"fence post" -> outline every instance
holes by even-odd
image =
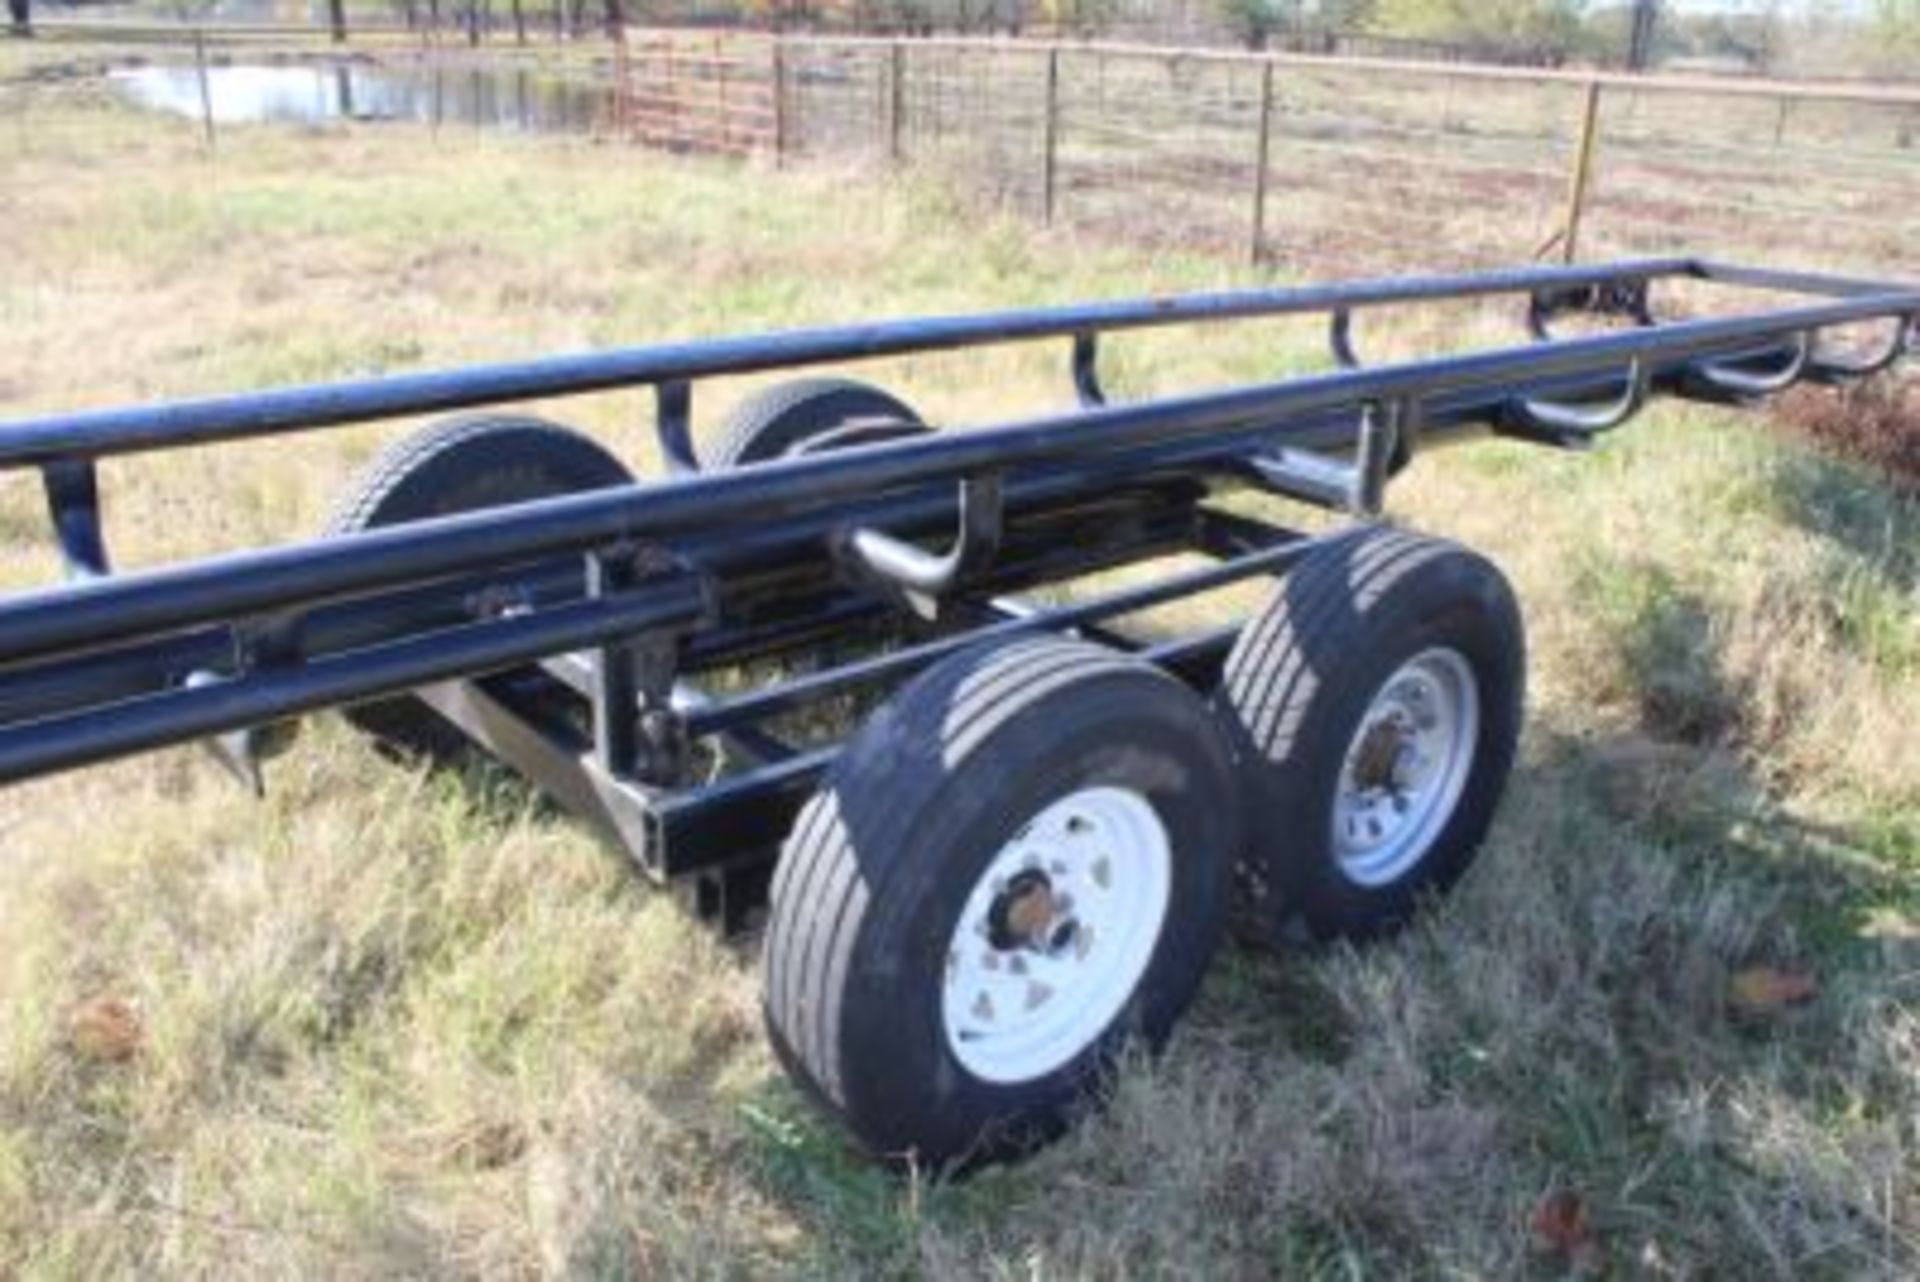
[[[713,34],[709,53],[709,69],[716,88],[719,137],[718,149],[723,154],[731,154],[733,119],[729,104],[729,73],[730,59],[727,54],[723,32],[716,29]]]
[[[905,105],[904,85],[905,53],[903,42],[895,40],[890,49],[888,149],[889,162],[896,167],[903,165],[903,120]]]
[[[786,63],[783,41],[776,34],[771,43],[771,64],[774,148],[776,168],[784,167],[788,148],[787,123]]]
[[[1272,109],[1274,89],[1274,64],[1269,60],[1263,64],[1260,94],[1249,257],[1251,265],[1258,267],[1264,258],[1265,234],[1265,214],[1268,190]]]
[[[1570,265],[1577,258],[1579,235],[1590,183],[1597,142],[1599,115],[1603,87],[1602,82],[1595,80],[1586,85],[1580,137],[1569,178],[1567,202],[1562,228],[1562,260]]]
[[[640,115],[644,109],[658,102],[650,93],[646,104],[637,104],[632,50],[624,19],[611,33],[616,75],[616,110],[618,117],[618,136],[630,142],[638,129],[643,135],[647,125]],[[675,59],[676,49],[670,38],[663,51],[665,87],[669,113],[667,127],[669,138],[678,126],[678,107],[680,94]],[[647,56],[643,45],[642,57]]]
[[[204,31],[196,29],[194,36],[195,61],[205,144],[210,153],[216,145],[215,127],[211,101],[210,87]]]
[[[1049,47],[1046,66],[1043,164],[1043,224],[1050,226],[1054,219],[1055,202],[1059,111],[1058,93],[1059,75],[1059,47],[1054,45]]]

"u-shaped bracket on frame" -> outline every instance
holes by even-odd
[[[958,527],[955,539],[945,552],[935,553],[871,527],[857,527],[845,532],[838,541],[838,554],[857,574],[900,590],[919,613],[932,616],[937,599],[952,588],[963,576],[988,564],[999,548],[1004,526],[1004,509],[1001,477],[996,471],[962,478],[959,484]]]

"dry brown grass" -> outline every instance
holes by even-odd
[[[1820,394],[1807,389],[1794,389],[1783,405],[1782,421],[1819,445],[1859,459],[1885,474],[1890,482],[1909,494],[1920,494],[1920,388],[1884,379],[1845,389],[1840,395]]]
[[[410,774],[321,718],[253,803],[190,752],[168,753],[6,791],[0,814],[0,1269],[23,1276],[1548,1276],[1908,1276],[1920,1261],[1920,927],[1920,742],[1920,511],[1862,473],[1719,412],[1666,410],[1591,460],[1491,444],[1423,461],[1394,496],[1395,516],[1484,546],[1519,583],[1535,647],[1535,725],[1494,840],[1459,894],[1389,946],[1279,958],[1229,952],[1169,1056],[1122,1073],[1109,1111],[1033,1162],[950,1188],[893,1179],[850,1159],[778,1075],[759,1037],[753,950],[718,943],[509,778]],[[936,195],[645,158],[622,150],[392,133],[232,133],[209,163],[184,131],[79,102],[40,102],[37,129],[0,143],[0,209],[11,235],[0,291],[0,415],[558,348],[837,319],[1218,285],[1231,273],[1193,258],[1137,259],[956,214]],[[392,431],[355,431],[115,465],[106,474],[114,544],[138,564],[312,530],[343,476]],[[877,368],[947,421],[1066,399],[1059,351]],[[1254,327],[1211,344],[1174,336],[1119,347],[1123,386],[1192,385],[1307,362],[1318,334]],[[34,486],[0,484],[0,570],[13,586],[49,576]],[[1747,1010],[1729,996],[1750,967],[1813,977],[1819,995],[1794,1009]],[[638,396],[549,407],[641,457]],[[1574,1200],[1592,1234],[1578,1252],[1539,1234],[1539,1211]]]

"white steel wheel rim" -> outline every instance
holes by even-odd
[[[1403,878],[1426,857],[1454,813],[1470,775],[1479,737],[1480,709],[1478,682],[1468,661],[1453,648],[1435,647],[1417,654],[1396,669],[1373,697],[1343,756],[1332,820],[1334,846],[1340,869],[1349,880],[1366,887],[1380,887]]]
[[[995,1083],[1023,1083],[1045,1075],[1074,1060],[1106,1031],[1136,991],[1157,946],[1171,896],[1172,856],[1169,835],[1151,804],[1140,793],[1114,786],[1088,786],[1060,798],[1027,822],[991,859],[968,895],[949,940],[941,1003],[946,1044],[959,1063],[975,1077]]]

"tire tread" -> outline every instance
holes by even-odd
[[[780,421],[824,403],[842,399],[857,405],[863,402],[873,412],[894,414],[917,425],[922,420],[908,405],[883,390],[855,379],[833,376],[811,376],[780,382],[749,396],[731,412],[715,443],[699,451],[704,468],[717,472],[783,454],[784,448],[764,457],[754,449]]]
[[[1243,804],[1266,806],[1259,821],[1249,815],[1248,832],[1266,836],[1253,842],[1241,868],[1251,892],[1239,920],[1260,943],[1283,942],[1294,913],[1316,937],[1360,937],[1387,932],[1405,920],[1419,884],[1443,888],[1463,869],[1478,844],[1493,802],[1463,799],[1460,823],[1437,843],[1440,853],[1388,887],[1336,891],[1337,874],[1324,871],[1333,855],[1317,843],[1317,782],[1344,741],[1329,719],[1359,685],[1379,678],[1370,672],[1381,644],[1391,645],[1398,629],[1450,593],[1465,593],[1494,635],[1505,637],[1492,671],[1513,673],[1486,690],[1486,771],[1495,800],[1510,764],[1524,686],[1524,641],[1519,617],[1504,579],[1482,558],[1456,543],[1374,524],[1334,537],[1296,566],[1264,610],[1247,624],[1223,667],[1215,707],[1239,753]]]

